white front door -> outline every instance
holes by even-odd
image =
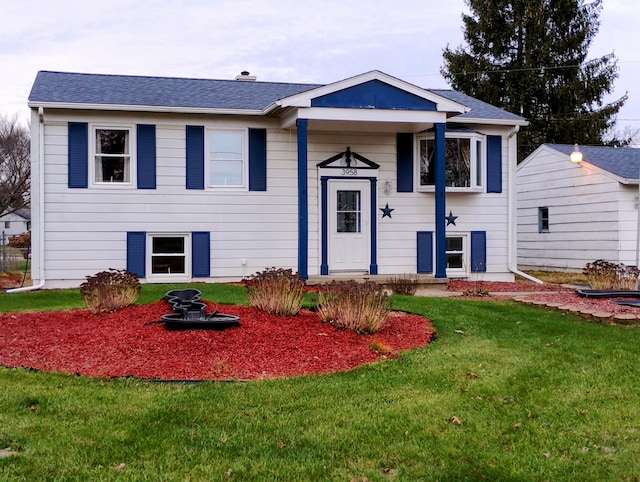
[[[369,180],[330,180],[328,188],[328,230],[329,272],[347,271],[362,272],[368,272],[370,263],[370,232],[371,228],[370,185]]]

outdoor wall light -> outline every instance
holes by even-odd
[[[392,186],[392,181],[389,179],[388,178],[385,182],[384,192],[386,195],[390,194]]]
[[[570,158],[571,162],[578,163],[582,162],[583,158],[583,155],[579,148],[578,144],[574,144],[574,149],[572,153],[571,151]]]

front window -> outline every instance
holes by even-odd
[[[224,186],[241,187],[244,183],[244,136],[242,131],[219,131],[209,131],[209,186]]]
[[[187,236],[183,235],[152,235],[150,238],[150,263],[151,275],[176,275],[187,276],[187,259],[188,255],[187,246]]]
[[[107,128],[97,127],[94,130],[93,157],[93,179],[96,184],[131,184],[132,163],[131,154],[131,129],[127,128]]]
[[[481,188],[483,184],[483,148],[482,136],[472,134],[461,134],[453,132],[445,135],[445,185],[447,189],[469,190]],[[419,165],[419,178],[420,187],[429,188],[435,186],[435,141],[433,137],[423,137],[418,139]]]

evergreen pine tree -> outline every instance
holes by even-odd
[[[583,0],[464,0],[472,14],[462,16],[465,30],[464,35],[467,46],[444,50],[444,65],[441,72],[454,89],[523,116],[531,123],[519,133],[519,161],[544,142],[592,145],[627,145],[632,139],[605,139],[615,125],[615,116],[627,99],[626,95],[608,104],[604,103],[603,96],[612,92],[614,80],[618,77],[617,60],[613,53],[591,60],[587,59],[588,48],[598,31],[602,0],[587,1]]]

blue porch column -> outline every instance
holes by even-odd
[[[297,148],[298,157],[297,161],[298,175],[298,273],[304,279],[308,279],[308,197],[307,162],[308,158],[307,143],[307,135],[308,119],[296,119],[297,133]]]
[[[434,154],[435,166],[435,239],[436,243],[435,252],[436,263],[435,278],[446,278],[446,226],[445,222],[446,210],[445,183],[445,123],[437,123],[434,125],[435,135],[435,150]]]

